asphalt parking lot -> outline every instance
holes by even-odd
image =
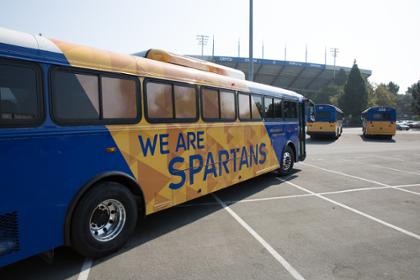
[[[123,250],[105,259],[93,261],[85,260],[68,248],[58,248],[53,264],[47,264],[37,256],[0,269],[0,279],[340,279],[420,279],[420,131],[399,132],[392,140],[365,140],[360,135],[362,129],[345,129],[341,138],[337,141],[321,140],[308,140],[308,159],[295,165],[296,172],[287,178],[279,178],[272,174],[268,174],[149,217],[137,227],[136,233]]]

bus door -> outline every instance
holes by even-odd
[[[311,120],[314,118],[314,104],[308,100],[304,101],[306,102],[299,103],[299,156],[298,160],[304,160],[306,156],[306,133],[305,129],[306,119]]]

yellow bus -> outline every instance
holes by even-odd
[[[314,138],[318,136],[331,137],[337,139],[341,136],[343,127],[343,113],[340,109],[333,105],[327,104],[315,104],[314,120],[308,119],[307,128],[307,134]]]
[[[362,123],[363,127],[362,129],[364,137],[379,136],[385,137],[391,139],[396,133],[396,110],[391,107],[377,106],[375,107],[371,107],[362,112]]]
[[[0,266],[64,245],[70,246],[84,256],[100,257],[119,249],[127,241],[139,218],[272,171],[287,175],[292,171],[294,163],[305,159],[305,117],[304,96],[291,91],[247,81],[243,72],[214,64],[157,50],[150,50],[137,56],[121,54],[0,28],[0,168],[2,175],[0,190]]]

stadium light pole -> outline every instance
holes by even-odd
[[[338,52],[339,54],[339,49],[337,48],[331,48],[330,51],[332,55],[334,58],[334,65],[333,74],[333,78],[335,81],[336,67],[336,59]]]
[[[198,42],[198,45],[201,45],[201,56],[203,57],[204,48],[205,44],[206,46],[208,41],[209,36],[200,34],[201,35],[196,35],[196,38]]]
[[[249,54],[248,73],[248,80],[253,81],[253,36],[253,0],[250,0],[249,9],[250,14],[249,15]]]

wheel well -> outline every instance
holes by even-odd
[[[98,184],[106,181],[115,182],[120,184],[126,187],[135,197],[139,207],[140,216],[145,216],[145,204],[144,195],[141,188],[138,184],[132,177],[127,175],[123,173],[108,173],[100,175],[94,178],[82,187],[72,201],[68,208],[65,220],[64,229],[64,241],[67,246],[71,245],[70,238],[70,227],[72,219],[73,213],[76,207],[83,195],[93,187]]]
[[[292,142],[288,142],[287,145],[288,146],[290,146],[293,152],[294,156],[294,160],[296,163],[297,159],[297,158],[295,146]]]

